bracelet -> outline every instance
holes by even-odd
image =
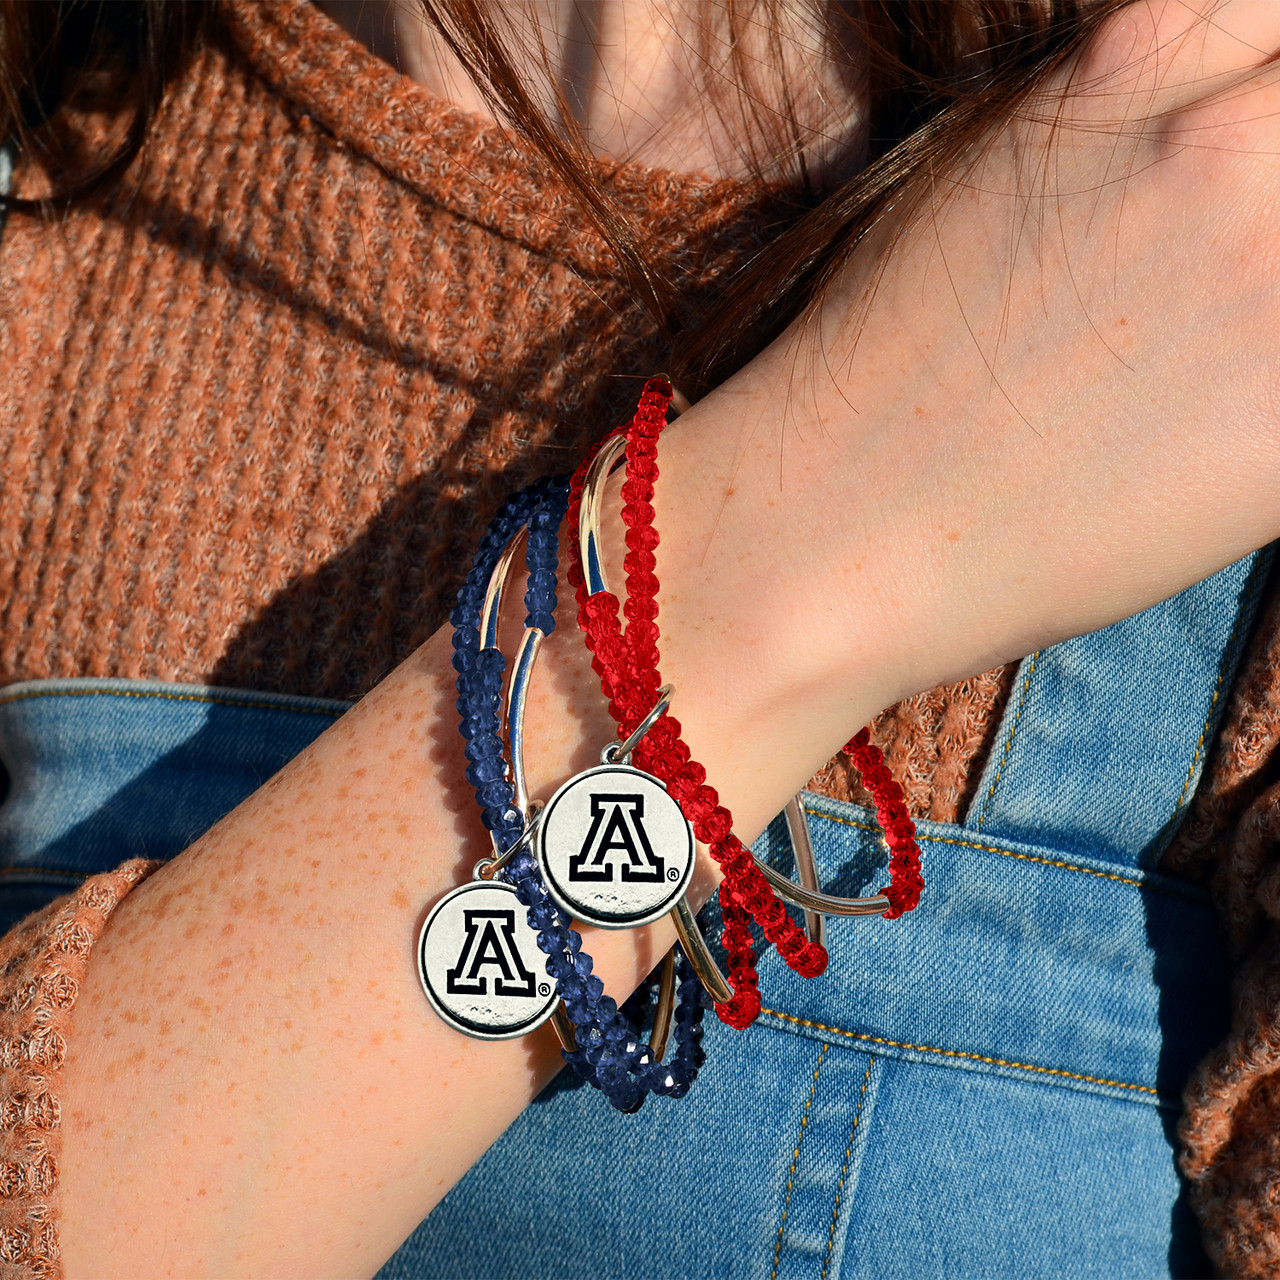
[[[634,720],[643,701],[635,696],[657,682],[656,588],[652,496],[656,474],[656,438],[664,426],[672,391],[664,378],[648,381],[636,413],[624,432],[629,477],[623,487],[627,546],[627,631],[624,638],[617,617],[618,601],[605,588],[595,540],[583,537],[569,575],[578,595],[579,618],[621,734]],[[725,873],[720,895],[735,999],[716,1011],[729,1025],[747,1026],[759,1011],[759,996],[746,913],[753,915],[786,962],[802,976],[814,976],[825,968],[826,956],[818,940],[802,936],[773,890],[784,877],[764,874],[732,832],[732,818],[705,781],[705,770],[692,759],[673,718],[667,716],[642,750],[643,765],[665,781]],[[899,788],[864,730],[847,746],[872,791],[891,854],[892,885],[873,898],[840,900],[814,893],[812,885],[800,896],[804,905],[841,914],[881,913],[893,918],[917,904],[922,883],[913,827]],[[582,523],[583,492],[592,477],[585,523],[589,530],[598,523],[599,491],[609,463],[598,445],[575,475],[569,512]],[[616,458],[619,431],[602,441]]]
[[[419,943],[419,973],[429,1002],[451,1026],[484,1039],[524,1034],[549,1017],[557,1024],[565,1058],[619,1110],[636,1111],[650,1091],[678,1098],[688,1091],[701,1062],[701,1003],[692,969],[682,964],[680,1002],[675,1011],[677,1051],[668,1067],[661,1062],[671,1021],[676,969],[673,953],[663,963],[654,1033],[647,1047],[591,972],[592,961],[546,894],[528,849],[535,814],[526,797],[523,766],[523,703],[540,640],[554,629],[556,537],[568,493],[564,480],[546,482],[510,500],[490,526],[452,616],[462,734],[467,740],[468,773],[493,839],[495,857],[477,863],[473,882],[444,896],[425,921]],[[509,692],[512,745],[511,779],[501,757],[500,692],[505,662],[495,642],[502,590],[524,527],[528,525],[526,627]],[[540,1008],[522,974],[539,951],[547,955],[546,969],[557,981],[547,1009]],[[485,890],[515,894],[528,911],[518,925],[508,904],[499,921],[492,898],[480,901]],[[532,1011],[517,1018],[509,1013],[512,986],[519,985]],[[499,869],[506,880],[491,880]]]
[[[688,963],[681,963],[679,1001],[675,1009],[676,1051],[670,1064],[662,1064],[671,1023],[677,968],[674,951],[662,963],[658,1000],[649,1046],[604,991],[589,990],[584,998],[566,1003],[562,1040],[565,1056],[587,1080],[601,1089],[616,1109],[636,1111],[649,1092],[676,1097],[683,1096],[696,1077],[701,1061],[702,1009],[697,980]],[[554,628],[556,537],[567,499],[567,482],[561,481],[552,517],[545,507],[531,522],[526,560],[530,574],[526,602],[529,611],[508,695],[508,727],[511,746],[511,772],[517,805],[527,805],[523,754],[525,701],[541,639]],[[497,618],[506,563],[500,561],[491,580],[479,628],[486,643],[496,646]],[[530,807],[526,835],[542,828]],[[559,931],[569,933],[566,916]],[[580,950],[580,938],[574,933],[575,949]],[[552,950],[544,937],[543,950]]]
[[[625,612],[628,622],[625,638],[618,621],[618,599],[604,589],[588,593],[583,565],[576,558],[569,571],[579,604],[579,619],[620,734],[627,734],[645,710],[660,679],[657,668],[656,588],[652,496],[657,471],[655,441],[665,424],[672,391],[665,379],[648,380],[635,415],[625,429],[628,476],[623,491],[628,551],[625,561],[628,595]],[[662,780],[725,874],[719,894],[723,921],[722,943],[727,951],[732,1000],[716,1004],[717,1015],[727,1024],[741,1029],[753,1023],[761,1003],[747,912],[752,913],[785,960],[803,976],[815,976],[826,967],[826,950],[802,934],[732,832],[732,816],[705,781],[706,774],[680,738],[678,721],[664,716],[641,748],[643,766]],[[579,524],[583,491],[593,455],[574,473],[569,519]]]
[[[649,1093],[683,1097],[702,1063],[700,981],[728,1026],[749,1026],[761,1008],[749,920],[753,916],[788,964],[805,978],[824,971],[823,914],[898,916],[917,905],[923,884],[914,830],[902,793],[864,727],[845,747],[872,795],[890,855],[891,883],[876,896],[845,899],[822,893],[798,796],[785,810],[800,884],[753,858],[732,831],[732,819],[680,737],[680,725],[668,712],[673,690],[660,686],[652,498],[657,443],[674,392],[664,378],[649,379],[633,420],[595,446],[572,479],[545,480],[507,499],[482,541],[452,614],[459,717],[472,782],[494,854],[476,863],[472,881],[445,894],[429,912],[418,939],[419,975],[428,1000],[449,1026],[486,1040],[520,1037],[550,1019],[561,1039],[563,1056],[619,1110],[636,1111]],[[577,533],[568,577],[577,594],[579,619],[621,739],[605,747],[599,765],[563,783],[544,808],[529,800],[524,771],[524,709],[538,648],[555,626],[557,534],[567,506]],[[622,1013],[595,976],[571,917],[614,929],[646,923],[670,912],[684,953],[678,961],[673,947],[660,966],[659,994],[648,1046],[627,1015],[649,998],[637,991]],[[627,530],[625,634],[618,620],[618,600],[607,590],[599,553],[599,515],[604,480],[624,447],[628,470],[623,489]],[[707,843],[725,875],[720,891],[729,980],[718,970],[684,897],[693,869],[696,836]],[[503,755],[502,686],[506,663],[496,641],[502,593],[521,540],[526,535],[527,617],[507,696],[510,763]],[[680,976],[675,1053],[669,1066],[662,1063],[671,1026],[677,968]],[[804,933],[786,913],[784,899],[805,909]],[[533,976],[541,954],[554,986]]]
[[[799,885],[752,854],[756,868],[781,900],[806,909],[806,934],[821,946],[823,930],[822,915],[859,916],[886,914],[893,910],[893,904],[885,892],[863,897],[838,897],[821,893],[807,825],[798,795],[789,800],[784,812],[800,881]],[[585,570],[587,596],[608,591],[599,550],[599,521],[604,482],[621,453],[626,438],[615,435],[607,440],[593,460],[584,479],[580,512],[578,553]],[[901,824],[896,809],[893,814],[896,832]],[[867,742],[866,746],[882,760],[877,749]],[[903,805],[901,817],[910,820]],[[914,826],[910,826],[908,837],[914,837]],[[889,777],[889,788],[897,786]]]
[[[536,898],[524,884],[505,879],[484,882],[478,865],[471,881],[445,894],[430,910],[419,934],[417,953],[419,977],[429,1003],[446,1024],[481,1039],[509,1039],[526,1034],[552,1017],[558,1001],[552,984],[535,979],[541,955],[537,930],[526,917]],[[465,624],[478,614],[488,576],[514,531],[527,523],[540,495],[526,490],[510,497],[495,517],[478,550],[451,617],[455,625],[453,665],[458,674],[458,703],[468,762],[467,777],[474,787],[497,854],[503,854],[519,840],[522,818],[513,807],[498,749],[496,707],[503,669],[502,655],[492,649],[481,649],[475,627]]]

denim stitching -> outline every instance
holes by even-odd
[[[937,843],[969,848],[993,853],[1006,857],[1072,871],[1102,879],[1110,880],[1174,897],[1183,898],[1194,895],[1179,887],[1166,886],[1144,880],[1101,871],[1071,863],[953,838],[917,835],[919,843]],[[864,830],[878,832],[879,828],[873,825],[825,813],[821,810],[804,807],[804,812],[812,816]]]
[[[852,1148],[867,1090],[870,1074],[875,1061],[874,1056],[870,1056],[850,1131],[839,1182],[837,1187],[826,1253],[821,1273],[820,1280],[826,1280],[833,1248],[841,1198],[848,1170]]]
[[[973,1061],[1107,1086],[1159,1097],[1159,1090],[1154,1087],[1108,1079],[1062,1069],[1046,1067],[967,1052],[903,1042],[837,1028],[767,1008],[762,1008],[762,1014],[779,1018],[804,1027],[820,1030],[849,1039],[891,1047]]]
[[[1037,660],[1042,651],[1036,650],[1029,658],[1030,664],[1020,697],[1019,704],[1008,734],[1000,762],[976,825],[979,831],[985,819],[997,786],[1008,760],[1018,722],[1024,709],[1028,691],[1035,669]]]
[[[789,1172],[783,1208],[776,1239],[772,1270],[770,1280],[776,1280],[785,1223],[801,1147],[809,1113],[815,1093],[821,1067],[828,1045],[822,1044],[813,1075],[810,1092],[801,1119],[792,1161]]]
[[[79,689],[35,691],[8,696],[0,695],[0,706],[32,699],[62,697],[103,696],[143,699],[150,698],[183,702],[192,702],[241,708],[271,710],[327,716],[338,719],[346,710],[295,707],[280,703],[206,695],[168,693],[159,691],[120,690],[104,687]]]

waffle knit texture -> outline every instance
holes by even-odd
[[[505,494],[541,475],[570,470],[591,441],[630,413],[645,375],[661,367],[662,345],[627,296],[609,251],[560,187],[497,129],[443,103],[372,56],[302,0],[225,0],[219,33],[173,87],[140,159],[113,189],[48,221],[11,214],[0,250],[0,682],[82,676],[182,681],[337,698],[359,697],[443,622],[475,544]],[[1280,1274],[1280,872],[1273,851],[1280,826],[1280,616],[1273,589],[1186,827],[1167,855],[1171,871],[1214,884],[1241,962],[1234,1036],[1193,1079],[1184,1126],[1185,1164],[1215,1261],[1232,1275]],[[3,940],[0,982],[0,1276],[57,1276],[58,1083],[79,979],[112,908],[151,867],[131,862],[33,917]],[[745,184],[603,164],[599,176],[678,282],[691,310],[768,239],[787,211]],[[954,822],[965,812],[1010,688],[1012,666],[913,697],[880,715],[872,729],[916,816]],[[810,784],[827,795],[868,803],[846,758],[836,758]],[[52,176],[19,164],[16,191],[35,195]],[[112,121],[77,121],[86,146],[110,132]]]

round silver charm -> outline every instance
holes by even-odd
[[[558,999],[545,969],[545,957],[537,945],[537,932],[528,925],[527,912],[512,886],[500,881],[467,883],[446,894],[432,909],[422,926],[417,949],[419,974],[425,994],[437,1014],[453,1028],[477,1038],[495,1040],[515,1038],[534,1030],[551,1016]]]
[[[604,764],[569,779],[552,797],[542,814],[538,832],[538,856],[547,889],[556,902],[578,920],[607,928],[627,928],[649,923],[670,911],[684,894],[693,873],[696,849],[693,833],[679,806],[656,777],[624,764]]]

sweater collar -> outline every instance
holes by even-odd
[[[504,130],[442,100],[377,57],[306,0],[223,0],[222,8],[230,36],[260,76],[344,144],[377,164],[392,178],[436,204],[536,252],[558,259],[589,275],[612,275],[617,267],[611,252],[564,187],[538,158],[520,150]],[[762,199],[754,184],[646,168],[637,164],[596,164],[597,173],[631,222],[689,277],[704,274],[688,257],[690,251],[711,271],[717,234],[738,227]]]

